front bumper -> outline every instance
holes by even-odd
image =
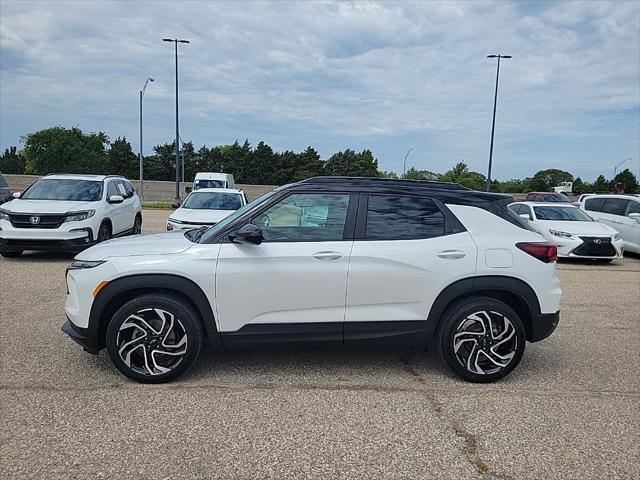
[[[43,233],[34,231],[20,232],[13,230],[4,230],[0,231],[0,252],[12,252],[29,250],[36,251],[55,251],[78,252],[83,250],[95,244],[91,228],[87,227],[57,233],[50,230]]]
[[[68,335],[73,340],[84,348],[85,351],[94,354],[98,354],[100,349],[97,344],[96,336],[91,334],[90,330],[87,328],[82,328],[75,325],[68,319],[62,327],[62,331]]]
[[[623,240],[615,240],[610,237],[597,238],[603,243],[596,245],[592,243],[592,238],[598,237],[584,237],[588,240],[578,239],[554,239],[558,247],[558,257],[563,258],[588,259],[619,259],[623,258]]]
[[[531,331],[528,340],[531,342],[537,342],[545,339],[553,333],[559,324],[560,317],[560,313],[558,310],[556,313],[548,314],[537,314],[532,320]]]

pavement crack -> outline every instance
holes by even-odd
[[[462,452],[478,474],[483,477],[504,480],[512,480],[511,476],[497,472],[489,466],[487,462],[482,458],[478,448],[478,442],[475,436],[466,430],[463,424],[456,418],[447,415],[445,405],[437,399],[433,393],[424,388],[420,388],[431,404],[436,417],[441,419],[450,425],[455,435],[459,437],[464,443],[464,447]],[[403,370],[412,376],[419,385],[426,387],[426,380],[422,374],[416,370],[408,356],[402,355],[400,358]]]

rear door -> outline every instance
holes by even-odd
[[[349,268],[345,322],[345,342],[377,338],[414,338],[424,333],[428,313],[438,294],[448,285],[457,279],[472,276],[476,269],[477,248],[469,233],[458,223],[459,227],[455,229],[448,227],[453,214],[442,205],[427,197],[388,195],[361,195],[356,232]]]
[[[217,318],[227,343],[268,342],[324,341],[338,344],[342,343],[342,329],[345,311],[345,295],[350,252],[352,247],[357,195],[346,193],[304,193],[292,192],[254,215],[250,222],[262,228],[264,240],[259,246],[225,242],[221,246],[216,273]]]

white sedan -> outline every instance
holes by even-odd
[[[179,208],[175,212],[171,214],[167,222],[167,230],[196,229],[205,226],[210,226],[214,225],[248,203],[246,196],[241,190],[217,188],[202,188],[190,193]]]
[[[526,202],[516,202],[509,205],[510,209],[528,222],[531,227],[546,238],[556,243],[558,248],[558,257],[592,259],[607,261],[623,258],[623,243],[620,233],[612,227],[598,222],[578,208],[570,204]]]

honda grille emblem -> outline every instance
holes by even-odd
[[[36,216],[32,216],[31,218],[30,216],[30,223],[34,225],[36,225],[40,223],[40,217]]]

